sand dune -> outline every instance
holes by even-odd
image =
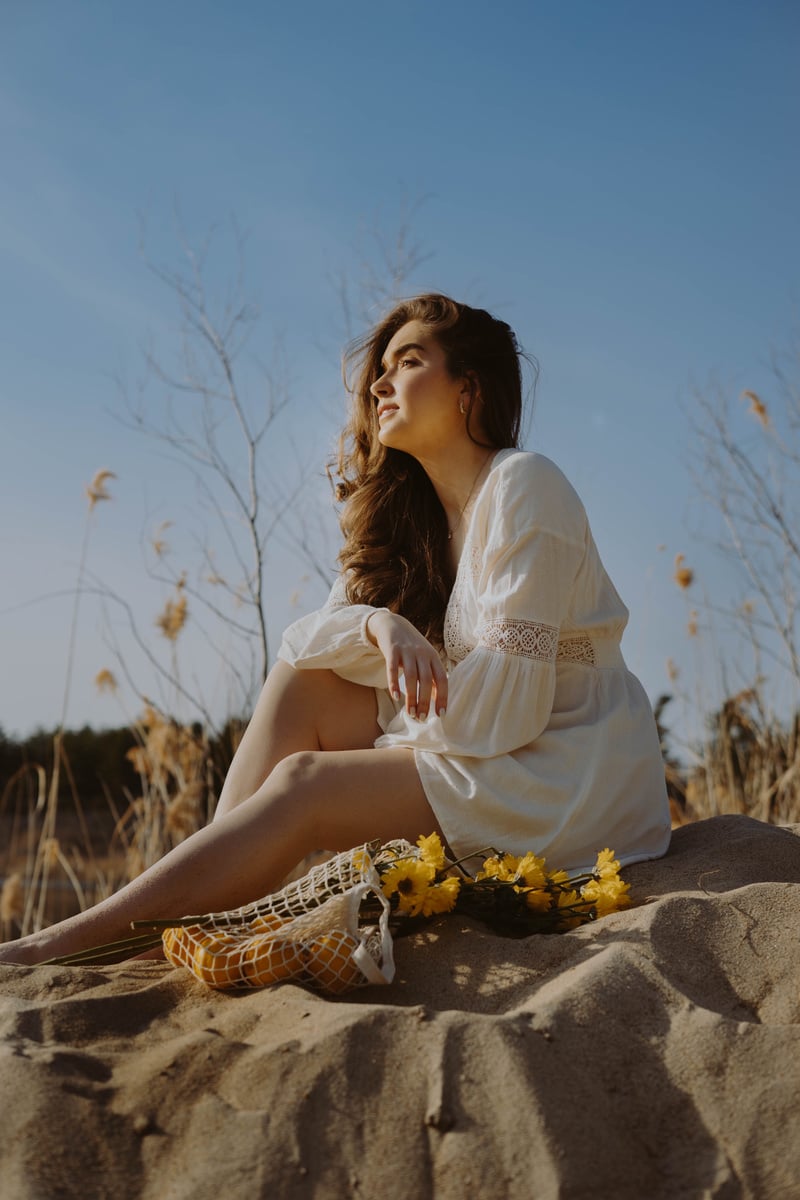
[[[104,968],[0,967],[0,1195],[6,1200],[66,1197],[225,1200],[229,1197],[436,1198],[499,1200],[712,1197],[799,1198],[800,993],[800,826],[784,830],[741,817],[722,817],[677,829],[667,858],[625,870],[637,907],[564,935],[504,940],[477,924],[451,915],[396,943],[397,977],[393,985],[326,1000],[292,984],[240,995],[211,992],[181,969],[149,961]]]

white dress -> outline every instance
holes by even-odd
[[[474,504],[444,624],[444,655],[449,677],[447,713],[418,722],[408,717],[388,693],[384,658],[366,636],[365,625],[374,608],[347,604],[342,583],[335,585],[326,607],[295,622],[286,630],[278,656],[296,668],[330,668],[345,679],[376,688],[381,735],[375,747],[411,747],[423,788],[453,853],[461,858],[489,846],[519,855],[531,850],[546,857],[549,867],[576,870],[592,867],[597,851],[610,846],[623,864],[661,856],[670,842],[670,819],[663,766],[654,718],[644,688],[625,666],[619,643],[629,615],[602,566],[581,501],[561,471],[546,456],[506,449],[497,454]]]

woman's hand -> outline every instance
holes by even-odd
[[[386,662],[388,687],[395,701],[401,698],[399,675],[403,673],[406,697],[405,706],[410,716],[419,720],[425,720],[435,698],[435,712],[442,716],[447,706],[447,675],[436,649],[406,618],[386,610],[377,610],[366,622],[366,635],[382,653]]]

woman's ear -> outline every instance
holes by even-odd
[[[467,406],[473,405],[481,400],[481,392],[479,379],[475,372],[469,372],[464,376],[462,398]]]

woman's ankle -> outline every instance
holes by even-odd
[[[49,956],[45,948],[40,945],[37,938],[25,937],[13,941],[0,944],[0,965],[34,965],[46,960]]]

